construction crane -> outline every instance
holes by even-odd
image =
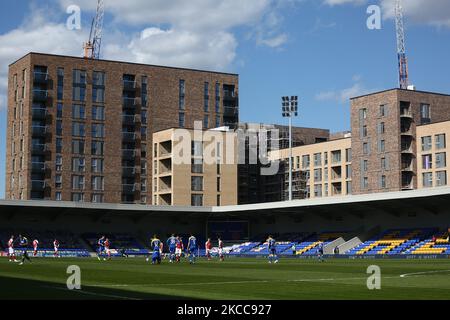
[[[101,47],[103,26],[104,14],[104,0],[98,0],[97,4],[96,15],[93,20],[91,26],[90,34],[88,42],[84,43],[83,50],[84,48],[84,57],[91,59],[100,59],[100,55]]]
[[[399,70],[399,85],[401,89],[408,89],[409,85],[408,72],[408,61],[406,55],[405,37],[404,22],[402,0],[396,0],[395,9],[396,28],[397,38],[397,47]]]

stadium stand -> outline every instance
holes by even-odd
[[[432,238],[430,239],[426,239],[418,243],[414,246],[406,251],[405,253],[410,254],[450,254],[450,250],[449,233],[447,232],[442,232],[434,236],[437,237],[434,242]]]
[[[397,255],[407,253],[409,249],[410,249],[428,237],[437,232],[437,228],[424,228],[422,229],[419,228],[415,229],[394,229],[388,230],[373,238],[359,245],[344,254],[351,255]]]

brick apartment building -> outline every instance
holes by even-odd
[[[238,75],[232,74],[99,60],[34,53],[30,53],[9,66],[6,183],[6,199],[41,199],[73,201],[152,204],[152,133],[166,129],[182,127],[192,128],[195,121],[202,121],[204,128],[224,126],[235,128],[238,123]]]
[[[294,199],[311,198],[408,190],[444,186],[448,185],[449,168],[447,164],[447,157],[450,150],[447,142],[450,134],[450,95],[410,90],[392,89],[351,99],[351,131],[343,136],[331,136],[329,142],[296,147],[293,150],[294,192],[297,188],[301,191],[304,184],[304,193],[300,192],[294,193]],[[288,149],[272,152],[270,156],[272,160],[282,160],[285,170],[289,155]],[[284,192],[285,194],[288,183],[286,174],[284,174]]]

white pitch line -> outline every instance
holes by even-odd
[[[445,273],[450,272],[450,270],[436,270],[434,271],[427,271],[423,272],[409,273],[400,275],[401,278],[409,277],[414,276],[430,274],[441,273]]]
[[[107,294],[97,293],[81,290],[71,290],[64,288],[53,286],[44,286],[45,288],[56,289],[56,290],[69,291],[87,295],[91,295],[95,296],[111,298],[117,299],[128,300],[141,300],[141,299],[124,296],[114,295]]]

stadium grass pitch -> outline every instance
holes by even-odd
[[[228,299],[232,300],[251,299],[401,299],[450,299],[450,260],[364,260],[330,259],[323,263],[316,260],[306,260],[282,259],[279,264],[268,264],[266,259],[229,259],[224,262],[200,260],[194,265],[190,265],[184,260],[179,264],[170,264],[164,260],[162,265],[153,266],[141,258],[117,259],[110,261],[99,261],[95,259],[34,259],[31,264],[20,265],[10,262],[5,258],[0,258],[0,299],[169,299]],[[66,286],[68,276],[66,272],[69,265],[78,265],[81,269],[81,280],[82,290],[69,291]],[[367,268],[371,265],[378,265],[381,269],[381,290],[368,290],[367,285]]]

